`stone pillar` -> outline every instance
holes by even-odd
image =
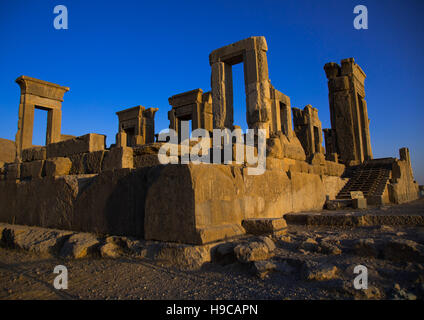
[[[268,67],[267,63],[266,50],[254,48],[255,50],[246,51],[244,56],[245,74],[246,105],[247,107],[247,120],[249,128],[267,129],[267,137],[269,137],[271,117],[271,107],[270,84],[268,76]]]
[[[61,123],[62,113],[61,109],[53,109],[48,111],[47,131],[46,140],[46,144],[54,143],[56,142],[60,142],[61,140]]]
[[[153,143],[154,141],[155,129],[155,123],[154,119],[155,115],[158,110],[158,108],[149,108],[143,112],[142,125],[143,134],[144,138],[144,143]]]
[[[335,63],[327,63],[324,67],[328,81],[331,127],[334,131],[336,150],[340,157],[340,161],[345,164],[359,164],[365,160],[372,159],[372,152],[370,139],[369,124],[365,94],[364,83],[366,76],[362,69],[356,64],[353,58],[343,59],[340,66]]]
[[[233,121],[233,99],[232,76],[232,66],[223,62],[214,62],[212,66],[211,82],[212,94],[213,99],[212,104],[214,127],[222,129],[227,128],[232,129]]]

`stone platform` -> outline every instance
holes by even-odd
[[[331,211],[322,211],[291,214],[285,214],[284,217],[288,224],[295,224],[315,226],[334,226],[357,227],[366,226],[387,225],[396,226],[409,225],[424,226],[424,197],[418,200],[400,205],[396,205],[376,207],[366,210],[356,210],[350,209]]]

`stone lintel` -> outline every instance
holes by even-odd
[[[243,52],[251,50],[261,50],[266,51],[268,50],[266,41],[264,36],[253,36],[220,48],[215,50],[210,53],[209,58],[210,65],[217,62],[225,62],[230,64],[234,64],[242,62],[243,58]]]
[[[16,81],[19,85],[21,89],[21,94],[29,94],[50,99],[57,100],[62,102],[63,100],[64,93],[70,90],[70,87],[61,86],[53,83],[23,75],[16,79]]]

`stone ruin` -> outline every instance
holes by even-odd
[[[276,89],[271,83],[268,76],[267,45],[265,37],[251,37],[213,51],[209,57],[211,68],[211,92],[195,89],[170,97],[169,128],[176,130],[181,137],[181,121],[192,120],[192,131],[200,127],[210,132],[215,128],[237,129],[233,117],[232,65],[244,62],[246,98],[246,118],[249,129],[266,129],[266,172],[261,175],[247,175],[248,164],[175,164],[161,165],[158,160],[158,152],[162,144],[155,133],[154,118],[158,109],[139,106],[117,112],[119,123],[116,143],[107,148],[104,135],[91,133],[78,137],[61,134],[61,109],[64,95],[70,88],[25,76],[20,77],[15,81],[21,86],[18,127],[15,142],[0,138],[0,222],[119,235],[133,236],[149,240],[170,241],[191,244],[205,244],[242,235],[252,231],[251,222],[259,221],[280,227],[283,214],[349,205],[357,207],[410,201],[419,198],[419,188],[413,176],[408,148],[400,148],[400,158],[373,159],[371,145],[364,84],[365,74],[352,58],[342,60],[341,64],[327,63],[324,68],[328,80],[331,128],[323,130],[317,109],[309,105],[301,109],[291,107],[290,98]],[[48,111],[46,146],[32,146],[34,108],[40,108]],[[322,130],[326,139],[324,149]]]

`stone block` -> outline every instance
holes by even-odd
[[[69,160],[70,159],[72,164],[71,169],[69,174],[84,174],[86,170],[85,166],[84,161],[85,154],[81,153],[82,154],[76,154],[69,156]]]
[[[63,157],[59,157],[57,158],[53,158],[46,160],[45,170],[46,172],[46,176],[59,176],[68,175],[70,171],[72,166],[72,161],[68,158]]]
[[[135,156],[134,159],[134,167],[137,168],[144,167],[148,167],[162,164],[159,162],[158,155],[152,154],[143,154],[145,155]]]
[[[352,199],[352,207],[355,209],[366,209],[367,207],[367,199],[363,198],[356,198]]]
[[[99,151],[105,149],[105,142],[106,136],[98,134],[88,134],[76,138],[50,144],[47,145],[47,158],[61,157],[65,157],[76,154],[91,152]]]
[[[352,199],[357,199],[364,198],[363,192],[361,191],[350,191],[351,200]]]
[[[92,174],[97,174],[101,172],[102,168],[103,158],[104,160],[105,154],[109,151],[105,151],[101,150],[102,151],[91,152],[84,155],[84,162],[85,172],[83,173]]]
[[[46,147],[34,147],[32,148],[24,149],[22,152],[22,161],[27,162],[38,160],[45,160],[46,158]]]
[[[35,161],[22,163],[21,168],[21,179],[36,178],[40,178],[44,176],[45,176],[45,160],[37,160]]]
[[[130,147],[114,147],[105,155],[103,163],[102,170],[105,171],[117,169],[130,168],[134,168],[134,164],[133,149]]]
[[[9,180],[15,180],[20,179],[21,168],[21,164],[19,163],[10,163],[6,165],[6,179]]]
[[[263,218],[259,219],[247,219],[242,221],[242,225],[247,233],[256,235],[271,234],[275,232],[279,231],[287,227],[286,222],[284,218]]]

